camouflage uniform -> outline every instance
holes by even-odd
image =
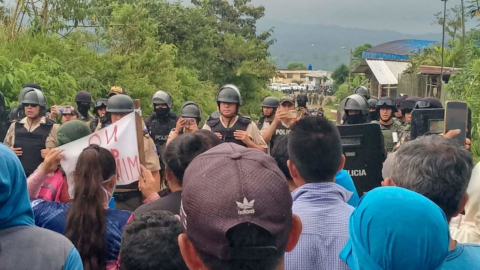
[[[382,133],[384,137],[385,149],[388,152],[393,152],[397,142],[394,141],[394,133],[396,133],[397,138],[404,130],[405,128],[399,120],[395,118],[392,118],[393,122],[390,126],[386,126],[382,125],[379,121],[373,121],[370,123],[376,123],[380,125]]]
[[[411,135],[410,130],[411,132],[411,126],[410,124],[406,124],[400,134],[398,143],[395,146],[393,151],[395,152],[396,151],[405,143],[411,140]]]

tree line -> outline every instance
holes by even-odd
[[[132,97],[140,99],[147,114],[151,111],[150,99],[155,90],[162,89],[170,92],[174,98],[174,109],[178,109],[185,100],[192,100],[200,104],[205,116],[216,108],[214,96],[219,86],[226,83],[236,83],[242,91],[246,105],[241,110],[247,114],[260,115],[260,100],[269,94],[265,89],[266,82],[275,74],[276,67],[268,52],[268,47],[276,41],[271,36],[273,30],[257,33],[256,21],[264,16],[265,8],[252,5],[250,0],[236,0],[231,3],[226,0],[192,0],[192,5],[187,6],[162,0],[49,0],[35,1],[17,0],[13,6],[4,5],[0,9],[0,90],[5,94],[8,106],[17,106],[17,97],[22,85],[26,82],[34,81],[39,83],[45,91],[50,104],[72,104],[76,91],[88,91],[96,98],[106,96],[111,85],[122,85]]]

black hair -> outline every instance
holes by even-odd
[[[275,252],[268,255],[253,259],[236,259],[222,260],[212,255],[196,249],[196,251],[204,264],[211,270],[242,270],[246,269],[253,270],[273,270],[277,268],[284,256],[286,246],[288,241],[288,236],[285,240],[283,245]],[[251,223],[243,223],[234,227],[227,231],[226,236],[231,248],[250,247],[255,247],[276,246],[276,237],[263,228]]]
[[[171,213],[167,211],[158,211],[155,210],[146,212],[134,217],[130,223],[125,228],[122,239],[120,262],[120,270],[148,270],[152,269],[161,270],[179,270],[188,269],[181,255],[178,242],[178,236],[183,232],[180,221]]]
[[[281,135],[283,136],[278,136],[275,140],[274,146],[271,151],[271,155],[275,160],[278,166],[285,176],[287,180],[293,180],[290,174],[289,170],[287,166],[287,162],[289,158],[288,151],[288,135]]]
[[[289,135],[288,150],[289,158],[297,168],[300,174],[307,183],[316,182],[328,182],[332,180],[337,172],[341,163],[342,157],[342,147],[339,133],[337,128],[325,118],[321,117],[305,117],[297,122],[292,128]]]
[[[176,138],[169,144],[165,150],[163,157],[164,162],[169,170],[175,175],[178,180],[180,185],[182,185],[184,173],[187,167],[195,157],[212,148],[222,143],[222,142],[213,132],[206,130],[200,130],[195,132],[182,134]]]

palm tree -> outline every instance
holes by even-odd
[[[475,17],[479,17],[480,15],[480,0],[473,0],[469,1],[470,6],[467,6],[467,11],[471,18]]]

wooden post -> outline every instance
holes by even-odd
[[[139,113],[135,112],[136,133],[137,135],[137,143],[139,155],[140,163],[145,166],[146,164],[145,158],[144,141],[143,136],[144,138],[143,127],[143,121]],[[140,100],[135,98],[134,102],[134,106],[135,110],[139,109],[140,107]]]

